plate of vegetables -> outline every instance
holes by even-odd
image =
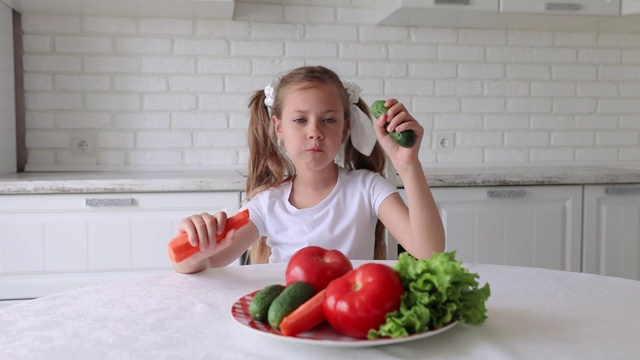
[[[319,290],[313,287],[318,284],[313,276],[293,279],[289,276],[290,269],[288,265],[286,285],[272,284],[241,297],[231,306],[231,314],[238,323],[259,334],[291,342],[338,347],[367,347],[393,344],[422,339],[448,331],[461,322],[476,325],[483,323],[487,316],[485,303],[490,294],[489,284],[478,287],[477,275],[470,272],[454,259],[455,252],[435,253],[429,260],[418,260],[405,253],[400,255],[394,267],[376,263],[368,263],[339,275],[329,282],[323,279],[324,287]],[[297,259],[295,254],[291,261]]]

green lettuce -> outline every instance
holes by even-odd
[[[475,325],[483,323],[487,317],[485,303],[490,295],[490,288],[488,282],[480,289],[476,280],[479,276],[474,273],[470,273],[460,262],[455,260],[455,251],[450,252],[434,253],[430,259],[424,260],[419,260],[406,253],[400,253],[395,269],[401,278],[404,289],[400,308],[386,315],[386,321],[378,330],[372,329],[368,334],[369,339],[402,337],[442,327],[454,321],[462,321],[466,323]]]

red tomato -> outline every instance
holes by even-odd
[[[312,285],[316,293],[327,287],[331,281],[349,272],[353,267],[349,259],[341,252],[337,250],[329,250],[316,246],[307,246],[295,252],[288,262],[285,274],[285,279],[287,285],[297,281],[304,281]]]
[[[377,263],[367,263],[351,271],[342,277],[331,282],[327,288],[325,296],[324,310],[327,320],[335,330],[345,335],[364,339],[370,329],[377,329],[386,322],[385,314],[400,308],[400,300],[403,290],[401,279],[394,269],[386,265]]]

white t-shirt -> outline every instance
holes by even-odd
[[[263,191],[250,200],[245,207],[249,209],[250,219],[257,227],[260,236],[267,236],[267,243],[271,249],[270,263],[285,262],[298,250],[306,246],[314,245],[329,249],[338,249],[351,259],[370,260],[374,257],[375,228],[379,206],[387,197],[397,191],[395,186],[379,174],[368,170],[357,170],[349,171],[340,167],[337,183],[331,193],[317,205],[311,208],[299,209],[290,204],[288,200],[291,192],[292,184],[288,182],[280,186]]]

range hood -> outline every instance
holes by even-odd
[[[375,17],[375,22],[379,25],[391,25],[414,26],[437,27],[471,27],[497,14],[499,10],[499,0],[376,0]]]

